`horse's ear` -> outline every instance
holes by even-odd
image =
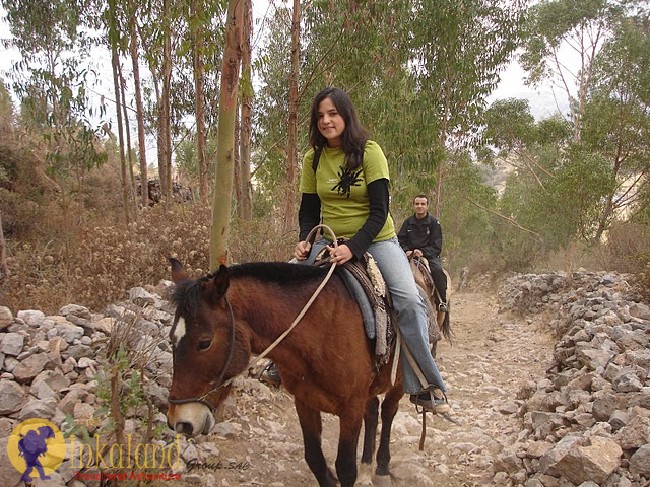
[[[224,295],[226,291],[229,286],[229,272],[227,267],[223,263],[215,274],[213,278],[213,282],[217,295],[219,298]]]
[[[172,271],[171,275],[174,282],[178,282],[189,278],[188,274],[184,268],[183,264],[178,260],[172,257],[167,257],[171,265]]]

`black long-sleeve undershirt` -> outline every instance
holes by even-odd
[[[359,231],[349,239],[346,244],[356,258],[361,258],[384,225],[389,214],[389,181],[385,178],[374,181],[367,185],[370,211],[368,218]],[[304,240],[314,226],[318,225],[320,221],[321,202],[317,194],[307,194],[303,193],[299,212],[300,230],[300,240]]]

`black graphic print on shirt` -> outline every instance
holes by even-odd
[[[341,180],[333,187],[332,187],[331,191],[336,191],[340,195],[345,195],[348,199],[350,196],[350,190],[352,186],[360,187],[359,183],[363,180],[358,176],[363,172],[363,168],[361,168],[357,171],[352,171],[346,167],[340,166],[339,170],[337,174]]]

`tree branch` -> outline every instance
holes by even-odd
[[[506,221],[517,228],[536,236],[539,240],[543,242],[543,237],[539,234],[518,224],[515,220],[502,214],[498,212],[485,207],[474,201],[466,196],[464,198],[469,202],[477,207],[494,215]]]

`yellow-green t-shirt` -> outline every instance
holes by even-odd
[[[390,180],[387,160],[380,146],[375,141],[366,141],[362,166],[352,171],[346,170],[344,152],[339,148],[324,147],[315,174],[312,166],[314,155],[314,149],[309,150],[304,156],[300,188],[301,193],[318,194],[321,204],[323,223],[331,228],[338,237],[351,237],[358,232],[369,217],[370,209],[367,185],[379,179]],[[382,241],[395,236],[394,221],[389,213],[383,227],[373,241]]]

